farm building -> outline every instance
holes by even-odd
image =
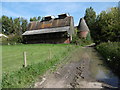
[[[73,17],[68,14],[61,14],[57,16],[59,17],[57,18],[56,18],[53,16],[49,16],[43,17],[41,21],[36,21],[30,22],[28,26],[28,30],[22,34],[23,36],[24,43],[70,43],[70,42],[72,39],[72,34],[74,34],[74,24]]]
[[[81,18],[78,26],[78,33],[79,37],[84,38],[86,38],[90,30],[89,29],[84,19],[85,18]]]

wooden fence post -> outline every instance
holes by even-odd
[[[26,54],[26,52],[23,53],[24,59],[24,67],[28,66],[27,65]]]
[[[49,61],[51,58],[51,47],[49,50]]]

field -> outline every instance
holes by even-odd
[[[63,44],[30,44],[25,45],[21,44],[23,45],[3,45],[2,48],[2,68],[3,80],[2,87],[27,87],[25,86],[29,84],[27,83],[30,83],[34,81],[36,77],[42,74],[47,70],[58,62],[63,60],[63,58],[69,54],[74,48],[75,50],[75,46],[71,45]],[[26,51],[27,55],[27,65],[29,65],[25,68],[23,68],[24,61],[23,56],[23,52]]]
[[[19,69],[23,67],[24,61],[23,56],[23,52],[26,51],[27,55],[27,64],[32,65],[30,64],[35,64],[41,62],[45,60],[49,60],[50,57],[51,59],[55,56],[59,57],[57,58],[62,58],[61,55],[62,57],[62,53],[67,52],[65,51],[69,48],[66,48],[70,46],[66,45],[61,45],[45,44],[34,44],[32,45],[6,45],[2,46],[2,63],[3,67],[2,65],[3,72],[5,72],[14,71]]]

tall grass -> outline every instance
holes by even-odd
[[[30,84],[34,82],[36,78],[37,78],[50,68],[59,62],[65,59],[62,58],[65,58],[71,51],[75,49],[75,46],[71,45],[54,45],[50,44],[42,45],[36,44],[38,45],[25,45],[7,46],[3,46],[3,70],[2,85],[3,88],[22,88],[29,87]],[[21,67],[23,61],[22,58],[19,57],[18,53],[21,54],[23,54],[19,52],[23,52],[24,50],[28,52],[29,53],[27,57],[28,66],[24,68]],[[49,58],[49,51],[51,48],[51,53],[52,55],[50,60]],[[11,72],[8,72],[10,68],[11,69],[13,69],[9,71]],[[17,63],[17,62],[21,62],[22,63]],[[6,55],[5,53],[6,51]],[[43,53],[45,54],[42,54]],[[10,58],[11,57],[13,58]],[[13,65],[10,65],[11,64]],[[8,66],[9,65],[11,66]]]
[[[103,43],[97,46],[96,48],[101,54],[105,59],[105,60],[114,72],[116,72],[120,77],[120,72],[119,74],[120,70],[120,42],[112,42],[108,43]]]

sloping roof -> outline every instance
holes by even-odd
[[[81,31],[89,31],[89,29],[84,19],[85,18],[81,18],[78,26],[78,30]]]
[[[36,30],[48,28],[52,28],[61,27],[70,26],[70,21],[71,23],[72,16],[68,16],[64,18],[51,18],[51,20],[48,20],[44,21],[46,20],[42,21],[36,21],[30,22],[28,26],[28,30]]]
[[[44,29],[34,30],[27,31],[21,35],[27,35],[40,34],[49,33],[62,32],[68,31],[69,33],[70,26],[65,26],[67,27],[63,27],[51,28]]]

